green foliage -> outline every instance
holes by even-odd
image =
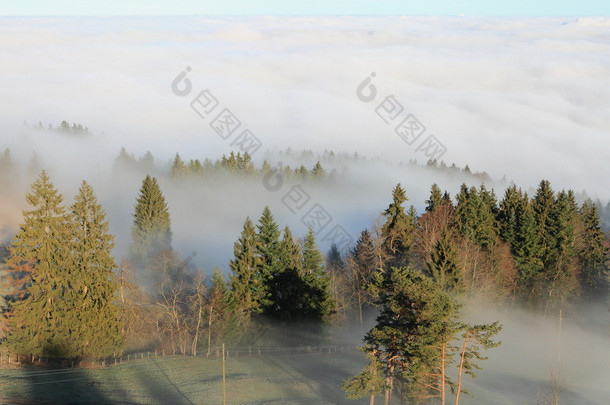
[[[91,187],[85,182],[83,182],[71,208],[71,226],[74,237],[72,245],[71,263],[65,276],[69,278],[69,289],[64,292],[64,298],[69,304],[67,319],[71,324],[70,336],[75,346],[75,351],[81,357],[103,358],[120,351],[122,346],[121,326],[119,319],[119,308],[113,303],[118,287],[112,271],[117,267],[111,252],[114,246],[114,238],[109,232],[108,223],[105,218],[105,213],[99,205]]]
[[[460,266],[458,260],[457,251],[453,244],[452,238],[448,230],[444,229],[431,254],[430,259],[426,264],[429,272],[438,285],[448,292],[459,293],[463,291]]]
[[[24,222],[13,241],[7,263],[13,279],[10,325],[9,345],[18,352],[53,357],[101,358],[120,351],[122,343],[118,309],[113,303],[117,286],[113,279],[114,259],[110,256],[113,245],[113,236],[109,233],[104,211],[98,203],[90,186],[84,181],[69,214],[62,205],[62,198],[44,171],[25,198],[34,209],[24,212]]]
[[[456,403],[458,403],[460,393],[463,392],[468,394],[468,392],[462,388],[462,372],[469,374],[472,378],[476,378],[475,370],[480,370],[479,361],[487,360],[487,358],[481,354],[481,349],[487,350],[498,346],[502,343],[494,341],[493,338],[501,331],[503,326],[497,321],[490,324],[473,325],[467,324],[463,324],[459,327],[462,331],[463,346],[458,367],[458,377],[457,396]]]
[[[163,195],[155,178],[147,175],[142,184],[135,208],[134,221],[132,228],[132,234],[133,242],[130,247],[130,252],[133,262],[139,264],[145,264],[154,256],[162,251],[171,249],[171,223],[168,208]]]
[[[312,229],[309,229],[303,243],[302,253],[303,257],[303,281],[306,289],[305,298],[303,305],[303,313],[305,318],[316,321],[320,321],[327,320],[334,310],[334,303],[331,297],[330,290],[330,279],[325,270],[324,263],[324,258],[321,252],[317,248],[315,240],[315,236]]]
[[[583,224],[582,235],[582,243],[579,252],[579,258],[581,265],[580,279],[582,285],[589,296],[603,296],[607,289],[607,276],[608,270],[606,266],[606,262],[608,255],[608,249],[605,242],[605,237],[604,233],[601,229],[601,220],[596,205],[587,200],[582,206],[580,212],[580,216]]]
[[[431,191],[430,196],[428,200],[426,200],[426,211],[429,212],[433,211],[436,208],[440,206],[444,203],[440,188],[438,186],[435,182],[431,187]]]
[[[459,308],[445,292],[436,283],[417,272],[406,268],[392,268],[390,275],[384,282],[384,293],[379,296],[381,311],[376,324],[366,335],[364,339],[366,351],[375,354],[377,361],[383,363],[386,380],[386,389],[392,389],[395,379],[399,379],[400,384],[408,388],[413,395],[426,397],[428,389],[424,388],[423,377],[437,368],[443,348],[454,336],[456,324],[455,319]]]
[[[456,198],[457,202],[455,210],[455,218],[457,230],[462,234],[469,237],[477,244],[484,248],[492,247],[496,242],[496,226],[494,214],[495,201],[495,197],[482,186],[479,191],[474,187],[468,189],[466,185],[462,184],[460,191]]]
[[[413,212],[409,215],[405,213],[403,205],[407,200],[405,192],[399,184],[393,189],[392,202],[382,214],[386,221],[381,230],[384,248],[389,256],[390,266],[402,266],[408,264],[408,253],[413,241],[413,237],[414,221]]]
[[[345,392],[347,397],[351,399],[357,399],[369,395],[373,396],[382,393],[385,388],[384,368],[384,364],[378,360],[374,351],[365,349],[367,348],[361,348],[361,351],[365,352],[369,361],[369,363],[361,373],[353,377],[347,379],[342,382],[341,389]]]
[[[260,260],[257,254],[257,247],[258,241],[255,228],[250,218],[247,218],[244,224],[243,229],[239,238],[234,244],[234,258],[228,263],[232,273],[230,277],[232,306],[239,317],[243,317],[249,319],[251,312],[262,312],[261,303],[265,292],[264,285],[264,281],[261,277],[259,272],[260,268]]]

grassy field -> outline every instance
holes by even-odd
[[[51,403],[78,404],[82,403],[143,404],[222,404],[222,360],[197,357],[168,356],[144,359],[98,369],[67,369],[54,371],[39,369],[10,369],[0,370],[0,396],[3,404],[22,403],[41,404]],[[367,399],[356,401],[346,399],[339,386],[343,379],[360,371],[365,363],[364,356],[357,352],[348,353],[284,355],[276,357],[251,357],[229,358],[226,363],[227,391],[227,404],[369,404]]]
[[[168,356],[144,358],[102,368],[92,369],[81,368],[54,370],[35,368],[0,369],[0,404],[222,404],[222,359],[184,356]],[[230,357],[226,362],[227,405],[252,404],[369,404],[368,399],[348,400],[339,387],[342,380],[361,371],[367,361],[361,353],[352,350],[343,352],[285,354],[248,357],[243,355]],[[476,380],[465,378],[465,386],[474,396],[461,395],[460,405],[483,404],[550,404],[549,382],[521,370],[509,362],[504,360],[497,364],[490,363]],[[607,404],[607,386],[601,381],[591,380],[587,386],[568,377],[560,403],[589,405]],[[456,397],[448,393],[448,403],[453,403]],[[383,398],[379,395],[375,404],[382,404]],[[400,400],[395,395],[392,404],[398,404]]]

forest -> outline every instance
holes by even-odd
[[[206,270],[195,264],[193,255],[183,258],[175,248],[171,211],[159,178],[186,189],[198,181],[248,179],[263,186],[271,174],[287,182],[315,187],[320,184],[341,184],[354,161],[366,159],[357,155],[283,151],[276,160],[305,162],[293,168],[264,160],[258,168],[248,153],[233,152],[214,161],[208,159],[183,161],[179,154],[166,166],[160,167],[149,152],[138,160],[123,148],[113,164],[112,177],[127,172],[139,174],[141,185],[131,205],[131,239],[119,258],[107,216],[92,186],[83,180],[76,195],[68,202],[34,155],[26,170],[34,179],[24,197],[27,204],[12,236],[2,246],[2,351],[38,358],[69,359],[78,363],[115,357],[126,351],[144,349],[193,356],[211,356],[223,344],[230,347],[275,345],[289,347],[333,341],[333,331],[347,325],[359,325],[362,354],[368,363],[361,373],[345,379],[341,387],[349,398],[383,396],[386,405],[397,395],[401,403],[442,401],[466,392],[464,376],[484,367],[484,350],[500,346],[501,319],[468,324],[459,314],[464,305],[485,307],[523,308],[530,313],[579,319],[591,304],[608,302],[608,244],[603,218],[608,208],[572,190],[554,190],[549,181],[541,180],[533,193],[511,183],[496,194],[486,173],[472,173],[469,169],[430,160],[422,167],[466,179],[454,196],[435,183],[429,185],[429,198],[414,205],[408,200],[410,180],[388,189],[375,221],[347,245],[333,244],[323,253],[314,221],[305,234],[295,235],[288,225],[278,222],[269,205],[263,208],[258,218],[241,217],[242,230],[234,239],[231,258],[222,266]],[[7,148],[0,159],[2,190],[13,191],[19,174]],[[88,130],[66,124],[53,130],[85,135]]]

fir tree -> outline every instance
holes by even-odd
[[[110,234],[104,212],[98,203],[92,188],[84,181],[72,207],[71,223],[74,237],[69,271],[70,289],[66,291],[64,298],[72,308],[67,313],[65,318],[70,320],[71,337],[78,355],[84,357],[103,358],[119,351],[122,345],[121,326],[119,318],[119,309],[113,302],[118,287],[113,275],[113,270],[117,267],[111,252],[114,246],[114,237]]]
[[[248,320],[252,312],[257,313],[262,311],[261,302],[265,293],[264,281],[259,273],[260,269],[260,260],[257,254],[257,238],[256,231],[252,222],[248,216],[245,222],[240,237],[234,244],[234,257],[229,264],[232,274],[230,277],[231,293],[231,301],[234,309],[240,319]]]
[[[54,357],[72,357],[78,355],[70,334],[71,328],[68,310],[72,307],[65,299],[65,292],[70,290],[70,280],[66,271],[70,264],[71,231],[62,202],[63,198],[51,183],[44,170],[32,187],[32,191],[25,198],[32,209],[24,212],[24,221],[14,238],[9,250],[10,254],[7,264],[13,280],[11,313],[9,320],[10,334],[8,338],[9,345],[17,352]]]
[[[261,217],[257,226],[257,238],[256,253],[260,259],[257,275],[262,286],[261,292],[260,303],[263,307],[270,305],[271,303],[268,296],[268,285],[270,280],[279,269],[279,258],[280,232],[277,224],[268,206],[264,207]]]
[[[457,252],[453,245],[451,237],[448,229],[444,229],[431,254],[430,260],[426,264],[429,272],[437,283],[445,290],[449,292],[459,293],[463,291],[461,276],[461,272],[457,256]]]
[[[132,234],[133,242],[130,247],[130,252],[134,263],[145,264],[154,256],[164,250],[171,250],[171,223],[168,208],[163,195],[159,187],[156,179],[147,175],[142,184],[135,208],[134,221],[132,228]]]
[[[319,161],[314,165],[314,166],[311,172],[313,178],[316,179],[322,179],[326,177],[326,173]]]
[[[186,177],[187,173],[187,168],[185,164],[180,157],[180,156],[177,152],[176,154],[170,169],[170,175],[174,178],[182,178]]]
[[[549,181],[543,179],[540,183],[536,193],[532,202],[532,206],[535,216],[537,231],[542,247],[543,259],[546,265],[549,259],[549,246],[552,242],[550,241],[551,237],[549,229],[550,223],[550,214],[553,209],[555,201],[555,197]]]
[[[414,224],[414,219],[405,213],[403,205],[407,200],[405,192],[399,183],[393,190],[392,202],[386,210],[381,214],[387,219],[381,230],[385,251],[390,255],[390,266],[402,266],[408,262],[408,253],[412,243]]]
[[[536,223],[535,214],[531,205],[527,202],[523,212],[518,220],[516,234],[514,238],[514,256],[518,272],[518,287],[531,302],[537,294],[538,281],[544,268],[543,258],[543,249]]]
[[[267,287],[269,302],[265,309],[265,314],[273,318],[284,321],[294,321],[298,320],[304,316],[303,309],[306,286],[304,282],[303,266],[302,261],[301,249],[294,239],[287,225],[284,230],[284,235],[278,246],[278,265],[276,269],[268,280]]]
[[[586,293],[592,297],[599,296],[603,296],[603,292],[607,289],[607,269],[606,265],[608,250],[605,240],[605,235],[601,228],[601,220],[596,205],[588,201],[584,202],[579,213],[583,224],[582,241],[582,245],[579,253],[579,257],[581,269],[580,276],[581,283]]]
[[[330,291],[330,282],[329,277],[325,272],[323,255],[316,246],[314,231],[310,228],[303,242],[302,254],[303,256],[303,277],[305,285],[305,301],[303,305],[303,309],[304,317],[311,320],[320,321],[326,320],[330,316],[334,309],[334,304],[331,298]]]
[[[426,201],[426,211],[429,212],[433,211],[436,208],[442,205],[443,203],[443,198],[440,189],[436,183],[432,185],[429,199],[427,200]]]

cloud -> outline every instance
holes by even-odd
[[[535,187],[541,178],[549,178],[555,188],[585,189],[591,195],[609,199],[607,159],[610,99],[610,44],[606,18],[559,19],[555,18],[344,17],[241,18],[171,17],[62,18],[29,17],[0,19],[0,83],[4,96],[0,102],[0,148],[10,146],[24,163],[35,149],[46,163],[56,165],[56,178],[70,194],[84,177],[107,173],[121,146],[140,156],[150,149],[159,164],[167,164],[177,151],[185,159],[221,156],[235,148],[210,128],[210,118],[203,120],[189,106],[200,90],[207,89],[249,129],[263,142],[262,150],[304,149],[354,152],[391,161],[428,160],[417,146],[404,143],[374,111],[380,101],[391,94],[403,107],[403,115],[412,114],[448,149],[442,160],[489,173],[498,180],[504,174],[526,188]],[[319,195],[320,201],[341,213],[345,207],[364,213],[351,229],[356,233],[384,208],[392,186],[399,181],[410,191],[411,202],[422,205],[431,183],[446,180],[402,171],[395,164],[366,171],[348,186],[349,202],[340,201],[342,194]],[[268,199],[268,191],[258,188],[256,203],[250,211],[226,206],[208,190],[208,214],[216,217],[201,219],[206,226],[219,227],[233,221],[228,246],[238,233],[246,211],[256,217]],[[87,125],[95,135],[86,141],[45,138],[22,129],[22,121],[58,124],[63,119]],[[356,88],[371,72],[376,72],[377,99],[367,104],[356,98]],[[193,90],[186,98],[171,92],[171,81],[188,66]],[[120,209],[129,213],[140,179],[132,180]],[[185,228],[201,228],[199,223],[184,220]],[[102,197],[115,206],[117,194]],[[448,181],[444,186],[454,193],[457,186]],[[116,218],[130,219],[117,209]],[[117,230],[127,240],[129,230]],[[345,218],[358,216],[351,211]]]

